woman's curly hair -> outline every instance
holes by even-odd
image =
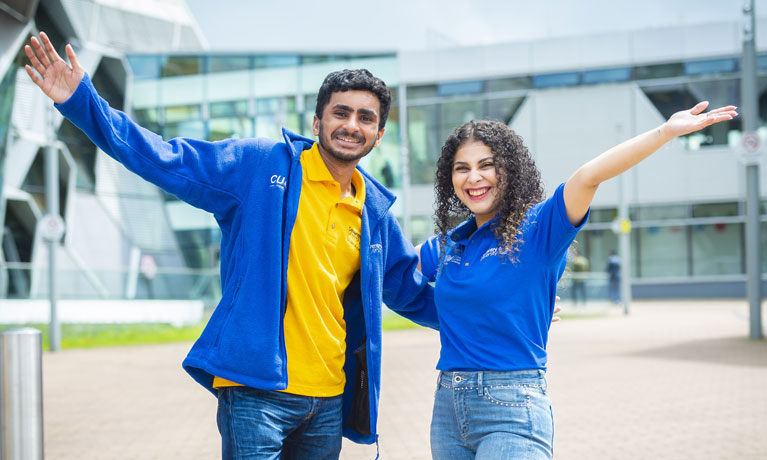
[[[443,248],[447,233],[459,222],[469,217],[472,213],[459,199],[454,191],[452,180],[453,165],[456,152],[461,146],[474,141],[480,142],[489,147],[492,152],[498,180],[497,186],[498,190],[496,199],[500,201],[497,223],[493,223],[495,235],[499,242],[499,247],[512,261],[516,261],[521,243],[521,226],[527,212],[530,208],[544,199],[544,192],[539,171],[524,144],[522,138],[501,121],[473,120],[457,128],[448,138],[443,146],[437,166],[435,186],[435,221],[437,232],[441,234]]]

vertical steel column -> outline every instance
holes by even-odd
[[[49,107],[49,141],[45,151],[45,188],[46,210],[47,216],[59,218],[59,176],[58,153],[55,143],[54,119],[53,108]],[[49,337],[50,351],[59,351],[61,335],[58,315],[56,281],[57,263],[56,258],[58,239],[48,238],[49,256],[49,268],[48,272],[50,308]],[[45,224],[46,226],[55,221],[46,218]]]
[[[747,161],[746,166],[746,264],[748,281],[747,286],[747,295],[749,304],[750,316],[749,338],[753,340],[763,339],[761,313],[762,294],[761,289],[761,255],[760,232],[760,200],[759,167],[758,161]],[[741,89],[742,99],[740,109],[744,135],[756,132],[759,122],[757,107],[758,94],[757,89],[757,62],[755,46],[755,25],[754,0],[743,0],[743,48]]]
[[[399,131],[401,172],[401,187],[400,198],[402,205],[402,220],[403,232],[406,238],[412,242],[411,210],[410,209],[410,179],[409,156],[409,145],[407,111],[407,88],[405,84],[401,83],[398,88]]]
[[[0,333],[0,460],[43,460],[43,410],[42,387],[42,336],[39,330],[31,328],[17,328]]]

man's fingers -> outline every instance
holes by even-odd
[[[35,72],[30,65],[25,65],[25,69],[27,73],[35,84],[42,89],[43,81]]]
[[[43,75],[45,71],[45,67],[42,65],[32,49],[29,45],[25,45],[25,52],[32,65],[37,72],[41,75]]]
[[[71,45],[67,43],[65,50],[67,56],[72,66],[73,70],[78,71],[83,70],[76,55]]]
[[[53,46],[49,38],[45,33],[41,31],[40,34],[45,50],[50,58],[56,61],[62,60]]]
[[[44,50],[40,42],[36,37],[32,37],[30,41],[31,41],[33,50],[35,55],[38,59],[43,67],[46,68],[52,65],[50,60]]]

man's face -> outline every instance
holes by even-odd
[[[329,101],[323,109],[321,119],[314,115],[313,128],[314,135],[318,137],[320,152],[326,160],[331,158],[336,161],[344,163],[355,163],[380,144],[385,129],[378,130],[380,115],[380,103],[376,95],[368,91],[356,90],[332,93]]]

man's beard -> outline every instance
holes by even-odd
[[[326,141],[324,134],[323,124],[320,121],[319,128],[318,141],[323,150],[329,154],[335,159],[339,161],[349,163],[358,161],[369,153],[374,147],[374,143],[371,144],[369,148],[358,153],[344,153],[335,149],[327,143],[331,140],[329,139]],[[337,132],[334,134],[346,137],[350,137],[355,139],[365,141],[364,136],[358,135],[351,135],[342,130]]]

